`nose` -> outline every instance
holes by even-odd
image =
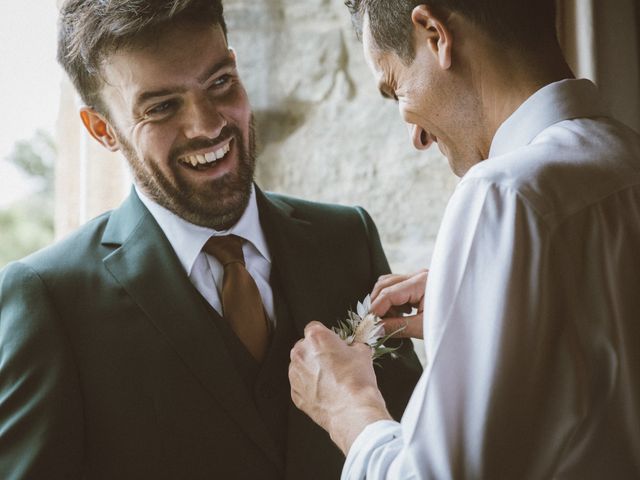
[[[213,139],[219,136],[223,128],[227,125],[227,121],[216,106],[214,102],[207,98],[197,98],[192,101],[190,106],[185,110],[184,129],[185,136],[188,138],[196,138],[201,137]]]
[[[429,148],[433,142],[432,138],[427,131],[420,127],[416,125],[409,125],[410,134],[412,138],[413,146],[418,150],[425,150]]]

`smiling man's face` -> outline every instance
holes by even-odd
[[[425,150],[436,143],[443,154],[448,158],[451,169],[457,176],[463,176],[469,168],[482,159],[477,150],[473,141],[479,122],[476,121],[478,108],[474,93],[459,74],[452,74],[448,62],[442,60],[442,55],[436,51],[434,45],[441,45],[437,40],[429,40],[430,35],[436,35],[427,28],[419,31],[420,35],[415,43],[415,57],[408,65],[394,52],[382,50],[377,46],[369,27],[369,19],[365,17],[363,24],[363,45],[364,55],[381,93],[384,97],[396,100],[402,119],[408,124],[413,145],[420,150]]]
[[[155,201],[191,223],[219,229],[229,227],[238,220],[246,207],[250,195],[255,165],[254,141],[251,110],[246,92],[239,78],[234,53],[229,49],[221,27],[188,23],[173,27],[142,45],[137,44],[118,51],[107,58],[102,67],[104,82],[102,97],[109,114],[108,122],[115,138],[112,150],[121,149],[132,168],[137,185]]]

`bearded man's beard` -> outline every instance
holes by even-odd
[[[228,229],[238,221],[246,208],[250,198],[255,169],[255,129],[254,120],[252,115],[249,131],[249,145],[245,144],[241,130],[235,126],[225,126],[216,139],[197,139],[181,145],[170,152],[168,166],[175,174],[169,179],[154,161],[148,158],[141,161],[130,143],[119,135],[123,153],[127,159],[137,184],[142,191],[157,203],[190,223],[218,230]],[[206,188],[200,187],[196,191],[184,177],[178,174],[180,169],[184,167],[179,164],[177,159],[185,153],[214,146],[229,138],[233,138],[233,143],[238,155],[238,167],[224,176],[206,183]]]

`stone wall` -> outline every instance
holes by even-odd
[[[226,0],[225,5],[231,43],[238,53],[240,70],[254,108],[258,128],[259,156],[257,179],[262,188],[314,200],[364,206],[376,221],[392,269],[397,272],[409,272],[428,266],[436,235],[445,206],[458,180],[450,171],[447,162],[436,147],[421,153],[415,152],[394,103],[381,98],[366,65],[342,0],[269,0],[262,2],[243,0]],[[108,153],[87,136],[80,124],[75,95],[69,82],[64,80],[58,136],[60,154],[56,176],[56,235],[63,236],[90,218],[118,205],[130,189],[130,176],[120,155]],[[591,19],[600,17],[593,15],[583,19],[586,0],[561,0],[560,36],[568,47],[569,61],[578,75],[595,78],[596,57]],[[613,97],[623,78],[637,101],[637,50],[629,48],[617,53],[617,68],[608,72],[609,92]],[[602,39],[619,28],[614,17],[598,32]],[[634,107],[635,117],[629,117],[640,125],[639,108]],[[600,57],[608,59],[608,51],[601,48]],[[614,0],[620,5],[631,0]],[[625,62],[633,62],[633,72]],[[616,112],[623,119],[626,111]]]
[[[444,207],[457,181],[449,171],[446,161],[435,148],[424,154],[413,151],[407,131],[394,104],[381,98],[363,58],[361,45],[353,32],[347,10],[342,0],[272,0],[261,2],[226,0],[225,6],[231,44],[237,51],[241,74],[253,106],[258,126],[259,160],[257,180],[263,189],[285,193],[313,200],[364,206],[375,219],[392,268],[397,271],[411,271],[427,265]],[[82,130],[77,112],[77,102],[70,83],[64,80],[58,136],[60,148],[57,177],[56,232],[58,237],[65,235],[85,221],[118,204],[128,192],[130,178],[122,160],[101,147]]]
[[[231,43],[238,53],[240,70],[251,99],[258,125],[259,149],[258,183],[265,189],[322,201],[365,206],[376,222],[393,271],[412,271],[428,265],[436,234],[446,203],[458,180],[450,171],[446,161],[436,147],[421,153],[414,151],[394,103],[381,98],[366,65],[343,0],[269,0],[261,2],[245,0],[224,0]],[[129,190],[130,177],[119,155],[109,154],[84,133],[79,121],[72,87],[65,80],[61,103],[59,129],[60,157],[57,168],[56,231],[60,237],[88,219],[119,204]],[[594,78],[601,58],[616,58],[615,66],[609,59],[607,75],[601,75],[601,88],[612,97],[621,97],[634,114],[628,117],[640,124],[637,85],[638,72],[637,57],[639,50],[633,41],[612,56],[604,41],[619,30],[622,16],[629,12],[632,0],[615,0],[617,16],[598,26],[598,38],[592,29],[593,18],[604,18],[595,8],[595,0],[561,0],[559,28],[571,64],[578,75]],[[614,94],[624,84],[629,93],[622,95]],[[627,112],[613,110],[623,120]]]
[[[397,271],[411,271],[427,265],[444,208],[457,180],[449,170],[447,162],[436,147],[421,155],[414,151],[407,131],[393,102],[383,100],[364,61],[361,45],[353,32],[348,12],[342,0],[273,0],[258,3],[245,0],[226,0],[225,5],[231,45],[237,50],[241,75],[249,93],[257,120],[259,147],[258,182],[264,189],[286,193],[314,200],[364,206],[376,221],[392,268]]]

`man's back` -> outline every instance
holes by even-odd
[[[628,463],[640,450],[640,371],[640,247],[640,136],[608,117],[570,118],[554,123],[540,131],[529,143],[512,149],[507,132],[527,130],[525,115],[540,116],[545,113],[527,111],[526,104],[497,136],[492,150],[497,155],[475,166],[465,175],[453,200],[474,206],[483,225],[474,230],[476,236],[491,235],[483,244],[495,246],[495,271],[475,264],[475,269],[493,280],[498,295],[508,299],[484,297],[486,304],[499,301],[503,306],[502,340],[527,348],[528,367],[519,373],[524,377],[538,376],[538,381],[521,388],[534,388],[527,394],[532,421],[517,420],[538,464],[552,469],[539,474],[563,478],[628,478],[631,471],[640,471],[640,463],[633,466]],[[507,344],[497,348],[511,358],[516,366],[518,357]],[[495,414],[508,416],[511,406],[498,403]],[[519,386],[514,384],[508,401],[516,401]],[[529,468],[528,474],[535,479],[535,469]],[[592,114],[598,109],[590,104]]]

